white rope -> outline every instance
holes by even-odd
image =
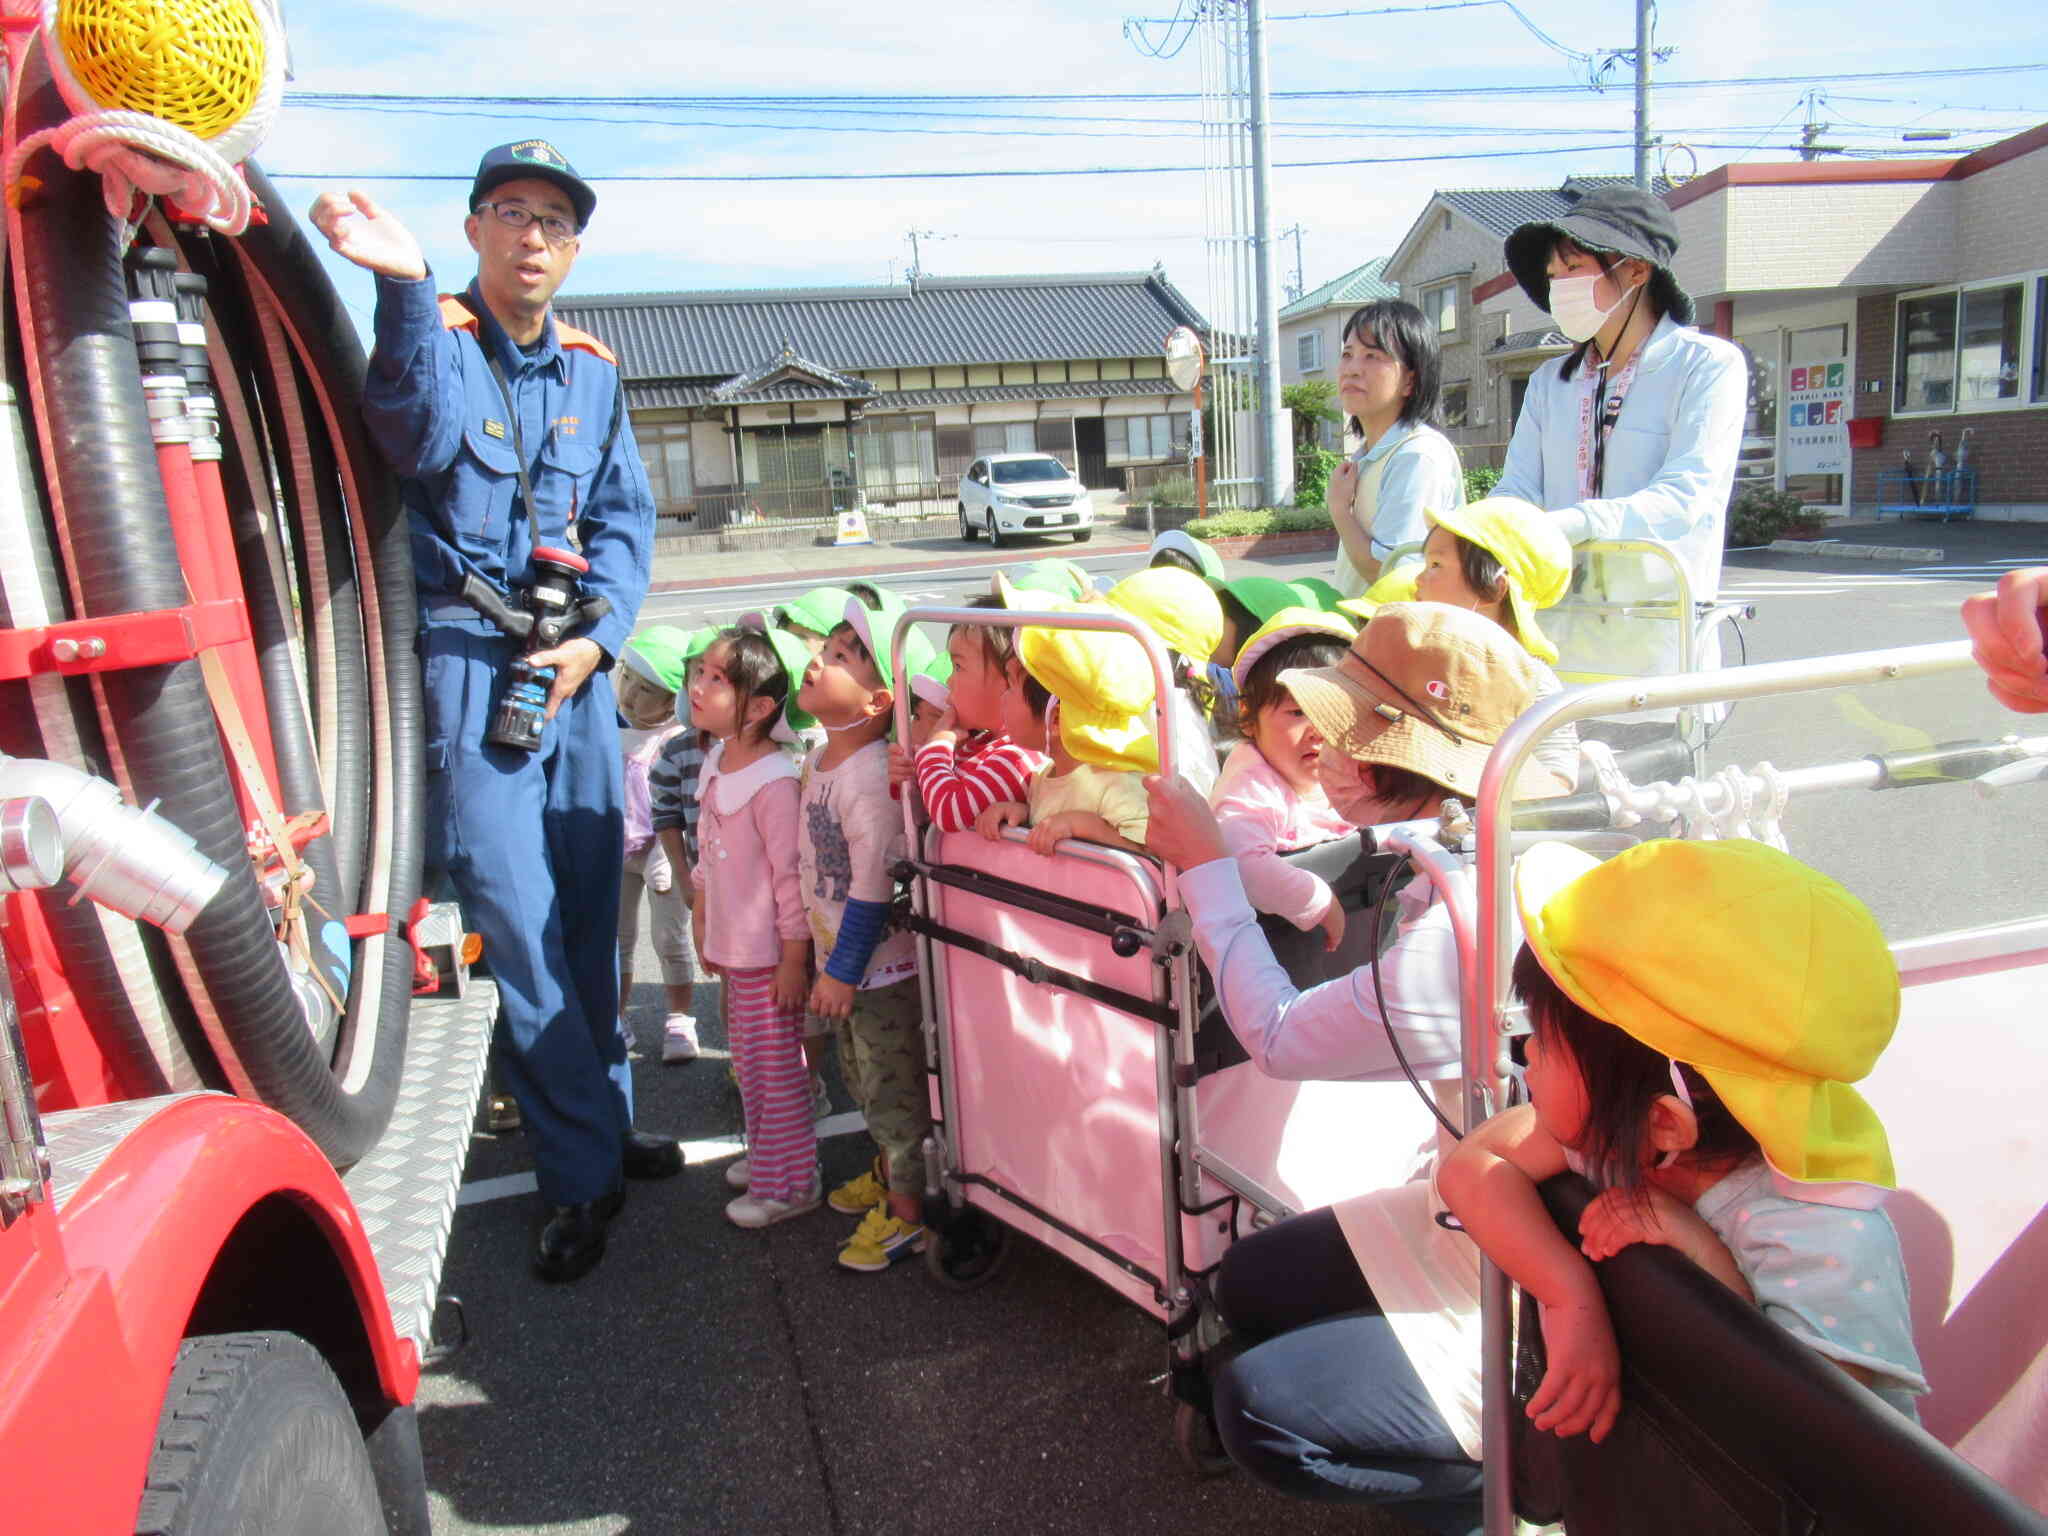
[[[58,0],[41,0],[41,41],[56,85],[74,115],[65,122],[22,139],[4,170],[9,196],[16,195],[28,158],[47,146],[75,170],[90,170],[102,176],[105,205],[131,239],[141,217],[135,197],[169,198],[183,211],[224,235],[239,235],[248,227],[254,203],[245,180],[234,168],[264,140],[280,106],[286,70],[285,40],[273,0],[248,0],[264,33],[264,79],[255,102],[243,116],[210,141],[152,114],[128,110],[101,110],[76,79],[57,36]]]

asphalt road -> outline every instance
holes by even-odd
[[[634,1188],[605,1263],[573,1288],[542,1287],[525,1267],[538,1218],[520,1138],[476,1137],[444,1286],[462,1299],[471,1341],[424,1379],[421,1421],[437,1532],[833,1533],[1236,1533],[1268,1525],[1302,1533],[1406,1531],[1393,1518],[1277,1499],[1234,1477],[1198,1481],[1174,1455],[1159,1328],[1046,1250],[1020,1241],[1003,1276],[966,1296],[938,1292],[913,1262],[880,1276],[850,1276],[831,1262],[849,1222],[825,1210],[763,1233],[743,1233],[723,1220],[723,1168],[741,1117],[721,1059],[714,987],[697,990],[707,1057],[690,1066],[637,1065],[640,1124],[685,1138],[693,1163],[678,1179]],[[1869,899],[1896,937],[2039,911],[2039,851],[2048,844],[2048,788],[2017,789],[1987,800],[1963,784],[1887,794],[1842,794],[1795,806],[1787,823],[1794,847]],[[1778,659],[1952,639],[1960,597],[1992,580],[2000,563],[2048,557],[2048,528],[1914,527],[1899,542],[1945,545],[1949,559],[1934,568],[1754,554],[1732,556],[1725,595],[1757,603],[1745,637],[1752,659]],[[2015,728],[1972,680],[1741,705],[1714,746],[1711,765],[1767,759],[1784,769]],[[656,596],[645,617],[720,622],[800,588],[793,585]],[[892,578],[910,601],[949,601],[987,586],[987,567]],[[644,1038],[657,1037],[661,1010],[652,956],[642,951],[632,1014]],[[860,1170],[864,1139],[843,1133],[822,1143],[828,1184]],[[1112,578],[1140,562],[1129,554],[1083,561]],[[1320,558],[1262,565],[1277,575],[1320,567]]]

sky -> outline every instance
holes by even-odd
[[[1200,165],[1199,101],[1004,103],[1003,95],[1199,92],[1199,47],[1154,58],[1131,35],[1166,53],[1185,27],[1126,28],[1126,17],[1172,18],[1175,0],[1132,11],[1069,0],[901,0],[875,7],[795,0],[760,7],[444,0],[339,5],[287,3],[294,77],[261,161],[301,216],[324,187],[359,186],[419,234],[443,289],[462,287],[474,267],[460,228],[470,177],[484,147],[537,134],[553,141],[597,188],[599,203],[567,294],[901,282],[918,229],[923,271],[938,276],[1164,270],[1201,307],[1211,298],[1202,176],[1171,174],[892,181],[660,182],[608,178]],[[1416,92],[1400,98],[1351,95],[1274,101],[1274,229],[1300,228],[1301,278],[1308,289],[1394,248],[1436,188],[1556,185],[1571,173],[1628,173],[1633,76],[1620,64],[1604,93],[1586,89],[1580,55],[1633,46],[1634,10],[1627,0],[1519,0],[1522,15],[1566,52],[1545,45],[1504,5],[1405,0],[1399,14],[1324,15],[1379,7],[1384,0],[1269,0],[1273,92]],[[2030,72],[1822,84],[1823,142],[1918,154],[1899,133],[1948,129],[1965,149],[2048,120],[2048,6],[1956,0],[1933,19],[1921,0],[1719,0],[1669,5],[1656,21],[1665,88],[1652,94],[1652,128],[1676,144],[1671,171],[1792,158],[1812,76],[2037,64]],[[887,96],[834,109],[483,104],[478,97]],[[372,301],[369,279],[331,258],[337,286],[363,326]],[[459,97],[427,108],[411,102],[319,104],[306,96]],[[1686,90],[1676,82],[1765,76],[1797,83]],[[1570,87],[1552,95],[1455,95],[1475,87]],[[1295,279],[1295,240],[1279,240],[1279,280]],[[1364,159],[1383,163],[1285,169],[1284,162]],[[944,94],[966,100],[919,104],[902,98]]]

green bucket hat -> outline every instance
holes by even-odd
[[[1223,562],[1211,547],[1179,529],[1171,529],[1157,535],[1150,547],[1149,556],[1154,557],[1165,551],[1176,552],[1195,562],[1203,579],[1216,584],[1222,583],[1225,578]]]
[[[1337,606],[1343,599],[1343,594],[1327,580],[1315,577],[1300,577],[1287,583],[1299,590],[1305,600],[1305,606],[1318,608],[1325,612],[1340,612]]]
[[[1092,583],[1084,571],[1071,560],[1054,557],[1048,557],[1014,567],[1003,574],[1014,588],[1045,593],[1065,601],[1080,601],[1092,591]]]
[[[621,663],[645,681],[670,694],[680,693],[685,685],[688,663],[693,653],[688,649],[692,634],[672,625],[654,625],[640,631],[629,639],[619,657]]]
[[[890,639],[908,605],[893,592],[878,588],[882,607],[872,611],[856,597],[848,596],[839,621],[850,624],[873,659],[884,686],[894,691],[890,654]],[[936,653],[935,647],[914,625],[905,636],[904,659],[910,673],[915,676],[929,668]]]
[[[839,587],[825,586],[808,591],[789,603],[776,605],[769,611],[767,627],[773,630],[792,623],[824,636],[843,621],[846,603],[856,600],[847,590]]]
[[[1289,607],[1312,606],[1304,603],[1302,594],[1290,583],[1263,576],[1245,576],[1222,582],[1220,590],[1229,594],[1255,618],[1259,626],[1264,626],[1277,614]]]

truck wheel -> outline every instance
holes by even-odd
[[[251,1332],[192,1338],[182,1342],[166,1393],[136,1524],[137,1536],[212,1536],[216,1533],[289,1533],[293,1536],[379,1536],[387,1530],[363,1437],[345,1394],[323,1358],[303,1340],[287,1332]]]

